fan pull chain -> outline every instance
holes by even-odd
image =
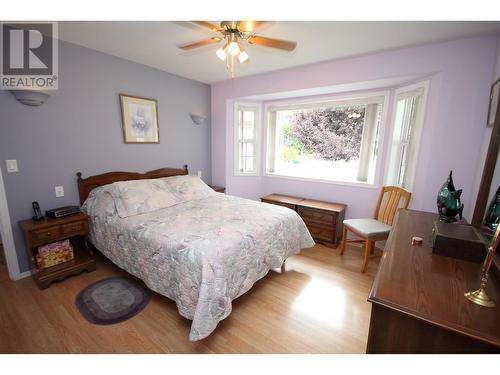
[[[226,67],[230,75],[230,78],[233,79],[235,78],[234,69],[234,56],[228,54],[227,58],[226,59]]]

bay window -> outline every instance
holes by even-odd
[[[266,174],[293,177],[351,183],[374,184],[379,143],[380,127],[384,100],[384,96],[379,95],[353,99],[344,99],[292,105],[271,105],[267,107],[267,117]]]

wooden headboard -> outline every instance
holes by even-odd
[[[77,173],[78,179],[77,179],[80,201],[80,205],[84,202],[88,196],[91,190],[100,186],[110,184],[114,182],[121,181],[169,177],[179,175],[188,175],[188,166],[185,164],[183,168],[163,168],[143,173],[127,172],[110,172],[92,176],[83,179],[81,171]]]

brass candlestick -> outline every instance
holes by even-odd
[[[490,245],[484,262],[482,268],[482,274],[481,283],[479,289],[475,291],[465,293],[464,296],[469,300],[479,305],[487,307],[495,307],[495,302],[487,295],[486,290],[489,269],[490,269],[494,254],[498,245],[500,237],[500,225],[499,225],[492,240]]]

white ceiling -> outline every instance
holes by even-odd
[[[277,21],[265,25],[257,30],[257,34],[265,36],[295,41],[299,44],[292,53],[263,47],[250,45],[246,46],[251,62],[236,66],[236,78],[311,63],[383,50],[447,40],[476,35],[496,32],[500,31],[500,22],[337,22],[281,22]],[[188,22],[130,22],[59,22],[59,38],[63,40],[156,68],[174,74],[207,83],[211,83],[228,79],[228,74],[223,63],[214,55],[218,45],[206,46],[190,52],[184,52],[177,48],[178,45],[210,37],[212,33],[208,30]]]

